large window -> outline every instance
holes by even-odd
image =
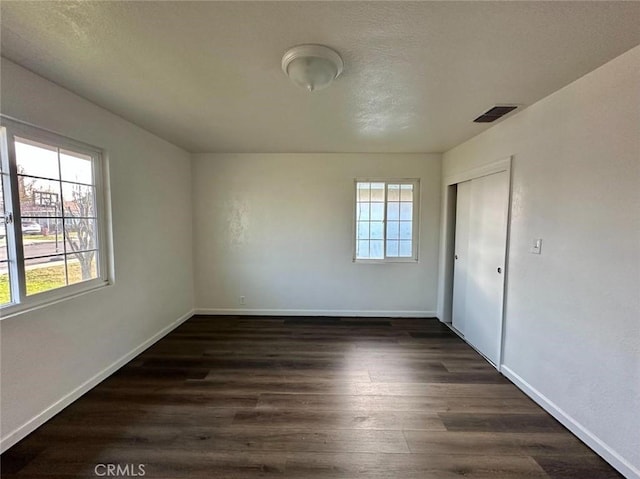
[[[415,179],[408,180],[356,180],[355,240],[354,261],[387,261],[391,262],[410,261],[417,261],[418,255],[417,245],[419,190],[419,180]]]
[[[107,280],[103,211],[102,163],[100,150],[27,125],[1,118],[0,131],[2,142],[0,172],[2,177],[0,204],[0,314],[3,315],[71,295],[106,284]]]

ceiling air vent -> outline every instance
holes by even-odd
[[[483,123],[488,123],[493,122],[498,119],[517,108],[517,106],[511,105],[506,106],[495,106],[484,113],[475,119],[474,122]]]

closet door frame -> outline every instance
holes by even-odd
[[[443,184],[444,194],[443,245],[441,256],[443,271],[438,311],[439,319],[450,326],[452,322],[454,263],[453,258],[455,250],[455,222],[456,200],[456,184],[501,172],[507,172],[508,184],[508,196],[505,214],[506,218],[506,243],[504,261],[504,276],[501,325],[500,330],[500,347],[498,360],[495,366],[500,372],[503,359],[504,348],[505,320],[507,312],[507,299],[509,271],[509,252],[511,223],[512,179],[512,157],[510,156],[494,162],[474,168],[458,172],[444,178]]]

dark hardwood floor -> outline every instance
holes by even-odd
[[[317,478],[442,479],[458,477],[493,479],[509,478],[584,479],[619,478],[619,474],[509,382],[447,328],[434,319],[201,317],[195,316],[1,456],[2,478],[75,477],[91,478],[107,472],[107,464],[118,465],[132,477],[161,478]]]

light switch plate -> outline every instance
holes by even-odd
[[[537,238],[533,240],[532,245],[530,251],[531,254],[541,254],[542,243],[542,239],[541,238]]]

